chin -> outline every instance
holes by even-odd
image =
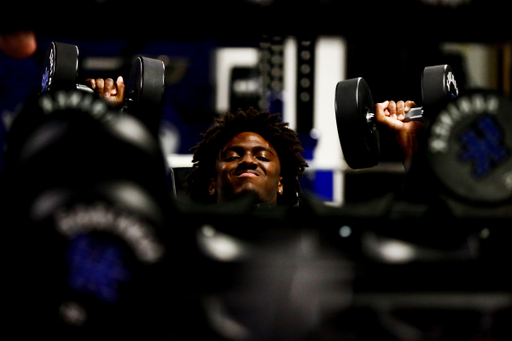
[[[257,204],[270,204],[275,205],[276,203],[276,198],[272,199],[266,198],[262,196],[260,192],[253,188],[245,188],[235,193],[233,193],[233,194],[229,200],[229,201],[233,201],[241,198],[246,197],[252,196]]]

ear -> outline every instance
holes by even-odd
[[[282,183],[283,177],[281,177],[279,178],[278,189],[278,194],[281,195],[283,194],[283,181]]]
[[[209,188],[209,193],[211,196],[216,194],[216,182],[214,178],[212,178],[211,177],[209,186],[208,190]]]

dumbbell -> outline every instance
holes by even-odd
[[[432,176],[440,186],[441,191],[460,202],[470,203],[479,207],[494,207],[512,203],[512,101],[501,93],[489,90],[472,90],[467,92],[437,111],[428,124],[425,131],[423,152]],[[501,215],[511,211],[508,209],[503,211],[496,210],[492,215]],[[434,188],[439,186],[430,186]]]
[[[380,150],[379,134],[374,110],[375,106],[369,86],[363,78],[359,77],[338,82],[335,93],[335,109],[337,129],[345,160],[352,169],[357,169],[373,167],[379,162]],[[428,66],[423,70],[421,83],[423,107],[413,108],[406,113],[404,121],[410,121],[423,120],[426,113],[445,104],[458,96],[458,89],[452,69],[449,65]]]
[[[131,71],[126,86],[123,111],[133,115],[142,121],[153,131],[157,128],[160,121],[160,114],[157,110],[161,107],[165,85],[164,81],[165,75],[165,68],[164,63],[160,60],[138,56],[132,66]],[[86,85],[77,83],[79,52],[78,46],[59,42],[52,42],[47,50],[42,72],[40,94],[62,90],[78,89],[79,90],[94,93],[93,89]],[[149,115],[154,112],[158,114]]]
[[[77,337],[97,335],[124,335],[122,325],[127,322],[136,326],[129,331],[130,336],[142,334],[153,339],[160,330],[149,328],[168,304],[162,298],[171,285],[165,272],[167,244],[166,239],[168,202],[163,200],[165,187],[163,180],[164,160],[151,151],[159,147],[142,123],[130,115],[122,115],[112,112],[108,121],[95,121],[87,111],[93,106],[75,108],[51,115],[54,119],[42,125],[27,140],[21,162],[8,172],[9,218],[2,217],[2,227],[8,229],[13,242],[6,249],[14,253],[19,247],[27,250],[9,260],[22,270],[13,290],[20,299],[15,302],[17,311],[27,304],[36,304],[33,324],[56,332],[59,338],[72,339]],[[71,89],[82,94],[85,103],[94,95]],[[22,315],[16,315],[20,321]]]

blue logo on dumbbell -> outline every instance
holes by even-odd
[[[458,157],[463,161],[471,162],[473,165],[473,175],[477,178],[482,178],[498,167],[502,163],[510,156],[510,152],[504,143],[504,134],[497,121],[491,115],[486,115],[477,120],[475,124],[462,133],[459,139],[463,148]]]
[[[50,77],[48,68],[46,68],[42,78],[42,92],[44,93],[48,91]]]
[[[54,52],[51,48],[48,59],[48,63],[45,67],[43,76],[42,77],[42,85],[41,83],[42,89],[42,93],[46,93],[49,89],[52,81],[52,72],[54,64]]]
[[[123,259],[123,252],[117,244],[101,241],[89,235],[81,235],[72,239],[69,244],[69,248],[67,254],[67,259],[69,264],[68,283],[71,289],[83,293],[88,293],[94,295],[100,300],[113,303],[119,299],[119,285],[126,282],[130,279],[131,275]]]

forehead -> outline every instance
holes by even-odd
[[[227,142],[224,147],[223,150],[234,147],[242,147],[247,149],[251,149],[255,147],[263,147],[272,151],[275,152],[275,150],[269,142],[260,135],[256,133],[252,132],[243,132],[236,135]]]

